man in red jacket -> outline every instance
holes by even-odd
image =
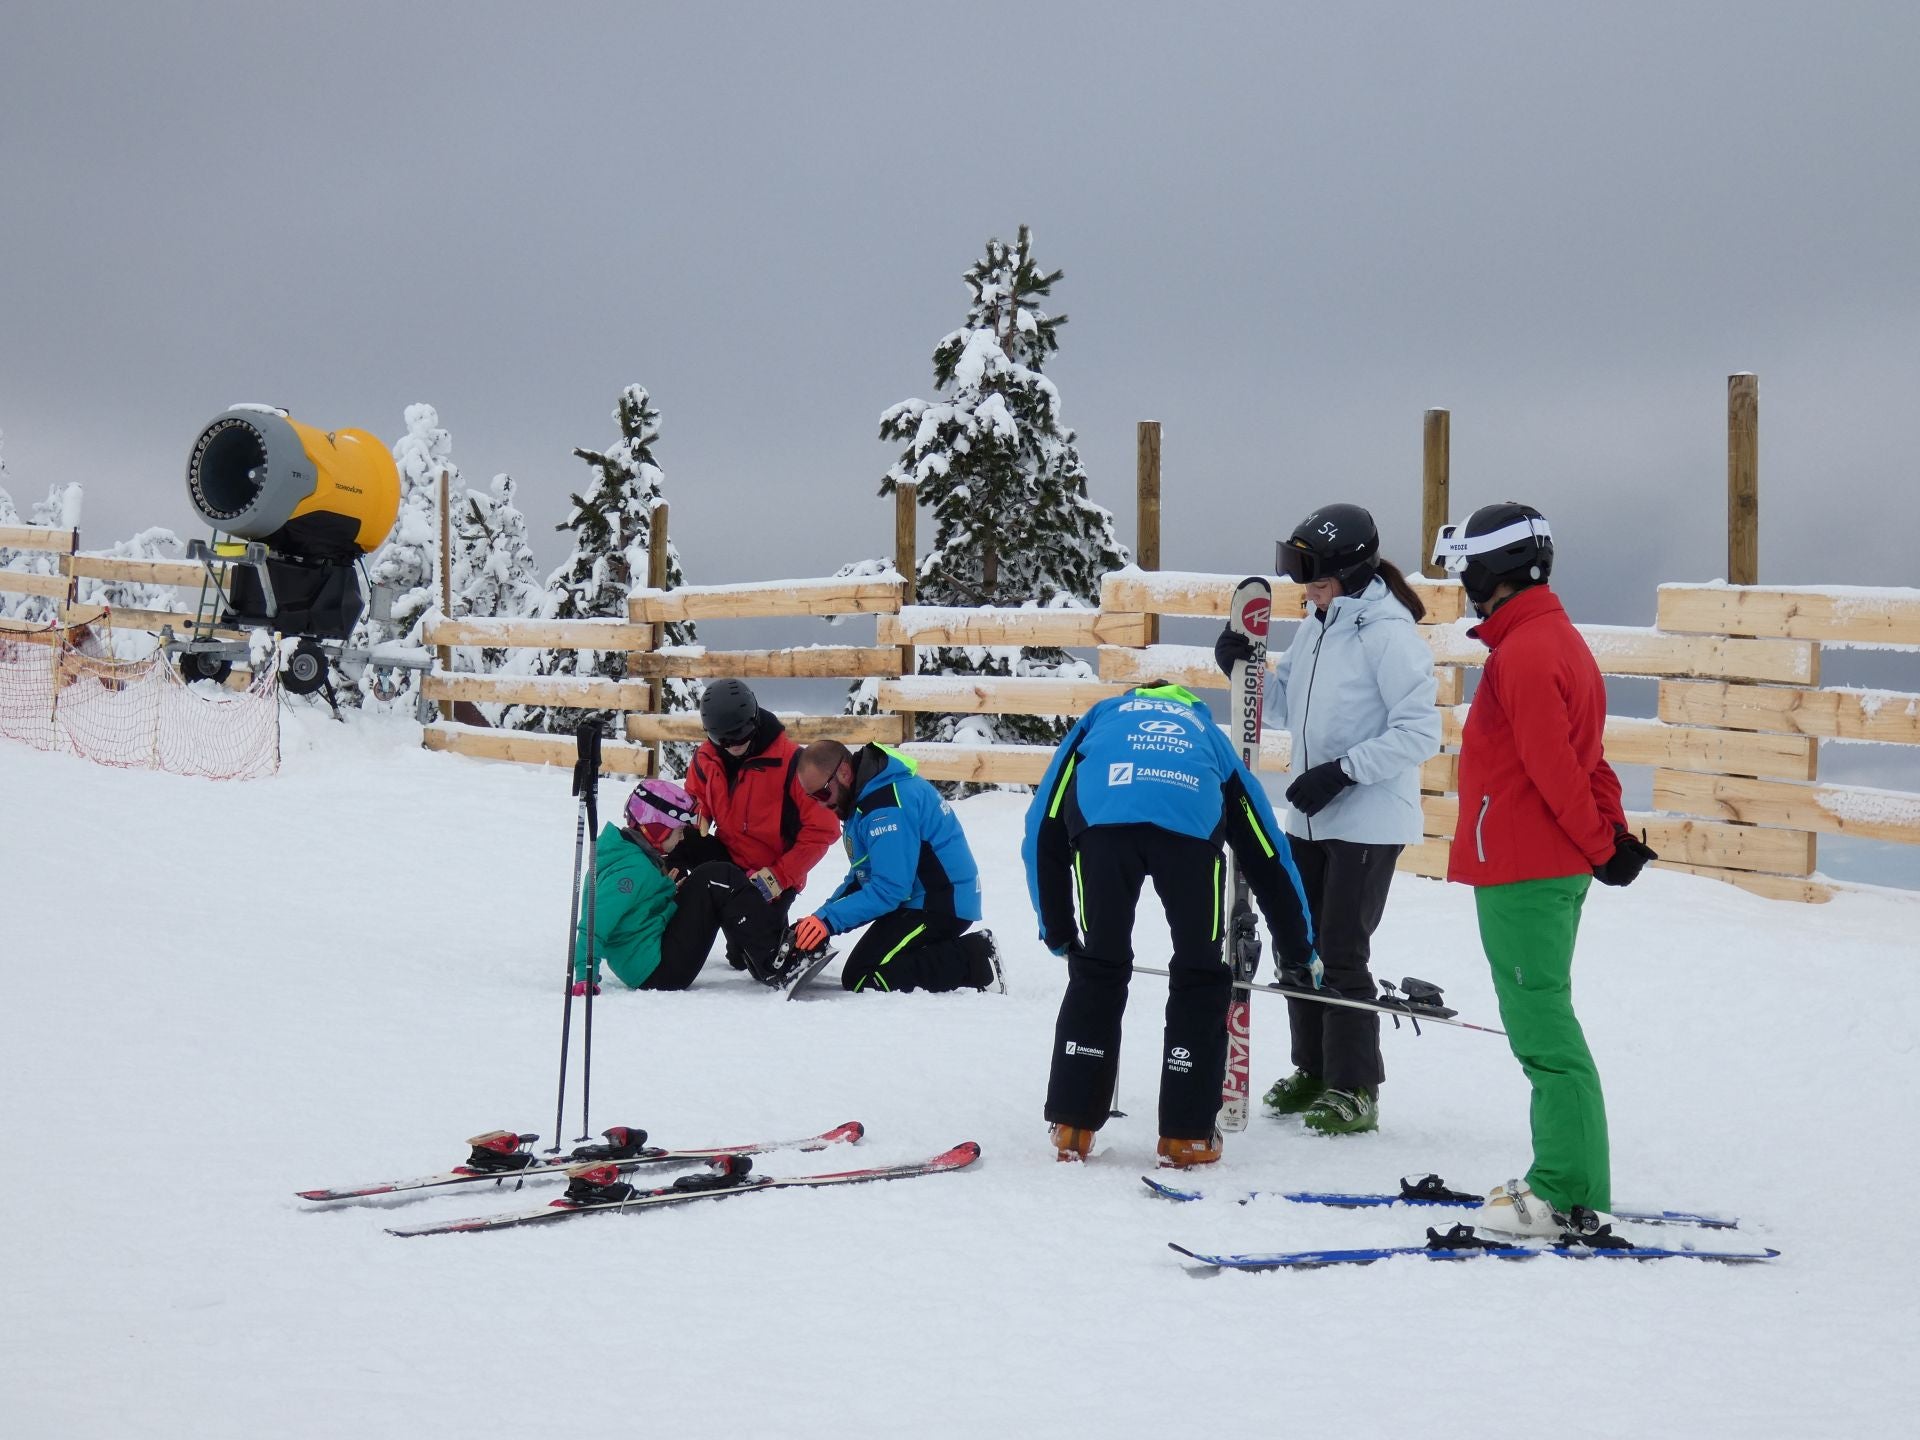
[[[1433,556],[1459,577],[1482,623],[1469,632],[1491,651],[1462,734],[1459,788],[1460,809],[1447,878],[1474,887],[1479,926],[1510,1044],[1531,1083],[1533,1162],[1525,1177],[1498,1186],[1474,1219],[1487,1228],[1557,1237],[1579,1206],[1602,1215],[1611,1204],[1608,1134],[1600,1080],[1571,1001],[1571,964],[1582,906],[1592,880],[1628,885],[1655,854],[1626,830],[1618,779],[1601,752],[1607,700],[1599,668],[1548,583],[1553,554],[1550,528],[1536,509],[1510,502],[1477,509],[1464,526],[1443,527]]]
[[[720,679],[708,685],[701,702],[702,725],[708,737],[694,755],[684,784],[711,830],[700,863],[681,881],[676,918],[663,941],[662,968],[677,974],[697,973],[719,931],[726,931],[729,962],[769,984],[775,977],[772,964],[785,930],[789,912],[811,869],[840,836],[838,819],[800,786],[796,767],[799,751],[776,716],[760,707],[751,689],[739,679]]]

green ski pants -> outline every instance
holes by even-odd
[[[1581,911],[1592,878],[1582,874],[1483,887],[1475,890],[1479,928],[1511,1048],[1532,1085],[1530,1119],[1534,1159],[1525,1179],[1535,1193],[1559,1210],[1580,1204],[1602,1211],[1611,1208],[1609,1146],[1603,1094],[1597,1070],[1572,1005],[1571,966]]]

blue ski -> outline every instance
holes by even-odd
[[[1733,1264],[1767,1262],[1779,1256],[1778,1250],[1732,1251],[1610,1246],[1597,1248],[1578,1244],[1531,1245],[1470,1240],[1460,1244],[1456,1237],[1435,1237],[1437,1244],[1390,1247],[1225,1255],[1196,1252],[1172,1243],[1170,1249],[1207,1268],[1256,1271],[1321,1268],[1339,1265],[1365,1265],[1399,1256],[1431,1260],[1460,1261],[1484,1256],[1505,1260],[1529,1260],[1545,1256],[1573,1259],[1667,1260],[1683,1259]]]
[[[1283,1192],[1254,1190],[1235,1197],[1241,1205],[1260,1198],[1279,1198],[1292,1203],[1354,1209],[1403,1205],[1473,1210],[1483,1202],[1480,1196],[1445,1190],[1433,1176],[1419,1182],[1403,1182],[1400,1194],[1302,1191]],[[1622,1224],[1686,1226],[1707,1229],[1736,1229],[1739,1218],[1678,1210],[1642,1210],[1618,1209],[1608,1212]],[[1154,1194],[1180,1203],[1207,1199],[1205,1192],[1182,1189],[1148,1176],[1140,1177]]]

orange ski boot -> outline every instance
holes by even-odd
[[[1091,1149],[1095,1133],[1089,1129],[1056,1123],[1050,1126],[1050,1138],[1056,1150],[1056,1161],[1076,1163],[1085,1160]]]
[[[1162,1168],[1187,1169],[1215,1163],[1222,1157],[1222,1137],[1216,1130],[1208,1140],[1161,1137],[1156,1148]]]

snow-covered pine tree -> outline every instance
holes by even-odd
[[[517,485],[509,474],[496,474],[486,494],[464,489],[451,526],[457,541],[452,568],[455,616],[461,618],[520,618],[537,611],[543,590],[529,542],[525,516],[515,503]],[[495,647],[455,650],[456,667],[490,671],[500,668],[509,657],[527,653]]]
[[[78,528],[83,504],[83,487],[77,482],[51,485],[46,500],[34,503],[29,520],[30,525],[66,530]],[[47,596],[21,596],[13,613],[17,618],[36,624],[48,624],[60,619],[61,600]],[[60,574],[60,555],[49,551],[20,551],[9,568],[33,575],[56,576]]]
[[[83,603],[102,604],[116,608],[168,611],[176,609],[176,593],[173,586],[134,581],[82,579],[78,582],[78,597]],[[148,561],[178,561],[184,549],[177,534],[168,528],[156,526],[144,529],[128,539],[116,543],[104,553],[106,558]]]
[[[1101,576],[1129,562],[1108,510],[1090,500],[1073,432],[1062,424],[1058,389],[1041,372],[1067,319],[1040,308],[1064,271],[1043,272],[1032,259],[1030,229],[1022,224],[1012,247],[995,238],[963,278],[973,296],[963,326],[940,340],[933,357],[939,400],[908,399],[882,415],[879,436],[907,447],[879,487],[883,496],[910,479],[936,522],[932,548],[919,564],[918,599],[929,605],[1096,608]],[[1092,668],[1058,648],[960,647],[920,651],[920,673],[1095,678]],[[984,742],[1056,743],[1068,728],[1060,717],[921,716],[922,738]]]
[[[392,590],[391,620],[379,621],[368,615],[355,630],[354,647],[371,647],[392,642],[421,643],[425,618],[437,603],[439,554],[438,494],[441,471],[450,473],[450,502],[457,507],[461,497],[457,466],[451,461],[451,439],[431,404],[412,404],[404,410],[405,433],[392,449],[403,489],[398,516],[388,540],[374,556],[369,567],[370,584]],[[363,705],[412,715],[420,683],[420,671],[368,665],[357,688]]]
[[[653,447],[659,435],[659,414],[644,387],[634,383],[622,391],[614,414],[620,437],[605,453],[579,448],[572,452],[589,466],[593,479],[585,494],[571,494],[571,511],[557,529],[574,531],[574,548],[566,561],[549,576],[539,613],[549,619],[626,618],[629,592],[646,587],[652,534],[652,510],[663,498],[663,473],[655,461]],[[627,674],[625,651],[540,651],[534,669],[537,674],[621,679]],[[569,733],[591,715],[614,731],[615,712],[539,706],[513,707],[502,722],[514,728]],[[688,680],[668,680],[662,698],[663,711],[696,708],[700,689]],[[667,644],[694,644],[698,636],[692,622],[671,622],[665,627]],[[677,548],[668,540],[667,583],[671,589],[684,584]],[[690,750],[669,746],[669,769],[683,769]]]

